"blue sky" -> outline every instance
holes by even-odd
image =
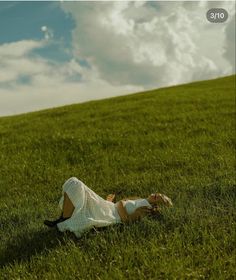
[[[75,27],[75,23],[72,17],[65,13],[60,7],[60,2],[29,2],[1,2],[0,11],[0,23],[2,27],[7,25],[7,32],[2,32],[4,31],[2,28],[1,33],[0,42],[3,43],[8,42],[12,42],[24,39],[42,39],[43,35],[41,32],[41,26],[45,25],[49,26],[53,29],[55,38],[58,39],[62,39],[71,43],[71,30]]]
[[[229,12],[228,21],[222,24],[212,24],[207,21],[205,15],[208,9],[216,6],[216,2],[159,2],[140,1],[106,2],[35,2],[0,2],[0,116],[16,114],[91,100],[99,99],[173,85],[225,76],[235,73],[235,34],[235,11],[234,2],[217,1],[217,6],[224,8]]]
[[[71,59],[71,54],[63,50],[66,49],[71,50],[72,35],[71,32],[75,25],[73,18],[64,12],[60,7],[60,2],[1,2],[0,5],[0,44],[8,43],[23,40],[42,40],[45,34],[41,31],[42,26],[49,26],[53,31],[53,42],[46,47],[36,50],[35,53],[47,58],[59,61],[62,61]],[[4,28],[7,27],[7,30]]]

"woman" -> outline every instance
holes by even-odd
[[[154,216],[159,214],[159,206],[163,205],[168,206],[172,206],[171,199],[162,194],[156,193],[152,194],[145,199],[141,198],[133,199],[124,199],[114,204],[115,196],[114,194],[109,194],[106,201],[89,188],[81,181],[74,176],[66,181],[62,187],[62,196],[59,202],[59,206],[62,211],[62,213],[58,220],[52,221],[45,220],[44,224],[50,227],[57,227],[58,230],[62,232],[68,230],[72,232],[78,237],[79,237],[86,231],[94,227],[103,227],[118,223],[128,223],[136,221],[148,215],[152,215]]]

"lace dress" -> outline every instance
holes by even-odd
[[[72,202],[75,208],[70,218],[62,222],[57,224],[57,228],[62,232],[68,230],[74,233],[78,238],[86,231],[94,227],[103,227],[122,222],[119,215],[115,204],[102,198],[89,188],[81,181],[76,178],[77,177],[72,177],[65,182],[62,188],[62,196],[59,202],[59,206],[62,210],[63,206],[64,196],[65,191]]]
[[[122,223],[117,209],[117,203],[115,204],[102,198],[89,188],[81,181],[75,177],[72,177],[67,180],[62,187],[62,196],[59,201],[59,207],[63,210],[64,193],[65,191],[72,202],[75,208],[70,218],[56,225],[59,231],[63,232],[67,230],[73,232],[77,237],[81,237],[82,234],[87,231],[94,227],[103,227],[118,223]],[[137,207],[146,206],[151,206],[146,199],[138,199],[136,200],[128,200],[124,202],[124,205],[127,210],[128,214],[134,212]]]

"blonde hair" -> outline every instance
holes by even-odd
[[[159,219],[163,217],[162,214],[161,209],[159,205],[154,205],[152,209],[151,214],[150,214],[152,218],[156,218]],[[167,207],[172,207],[173,205],[173,203],[171,199],[167,196],[163,194],[158,193],[158,194],[160,197],[162,201],[163,205],[165,205]]]
[[[168,207],[172,207],[173,205],[172,200],[170,198],[163,194],[158,193],[158,194],[161,198],[162,201],[164,205]]]

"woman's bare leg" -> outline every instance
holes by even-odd
[[[56,220],[52,221],[46,220],[44,220],[44,224],[47,226],[51,227],[55,227],[57,224],[58,223],[62,222],[67,219],[70,218],[75,208],[73,204],[69,198],[66,192],[64,192],[64,196],[63,209],[61,216]]]
[[[69,198],[66,192],[64,192],[64,199],[63,206],[63,210],[62,214],[63,218],[66,218],[71,217],[72,214],[75,208],[73,204]]]

